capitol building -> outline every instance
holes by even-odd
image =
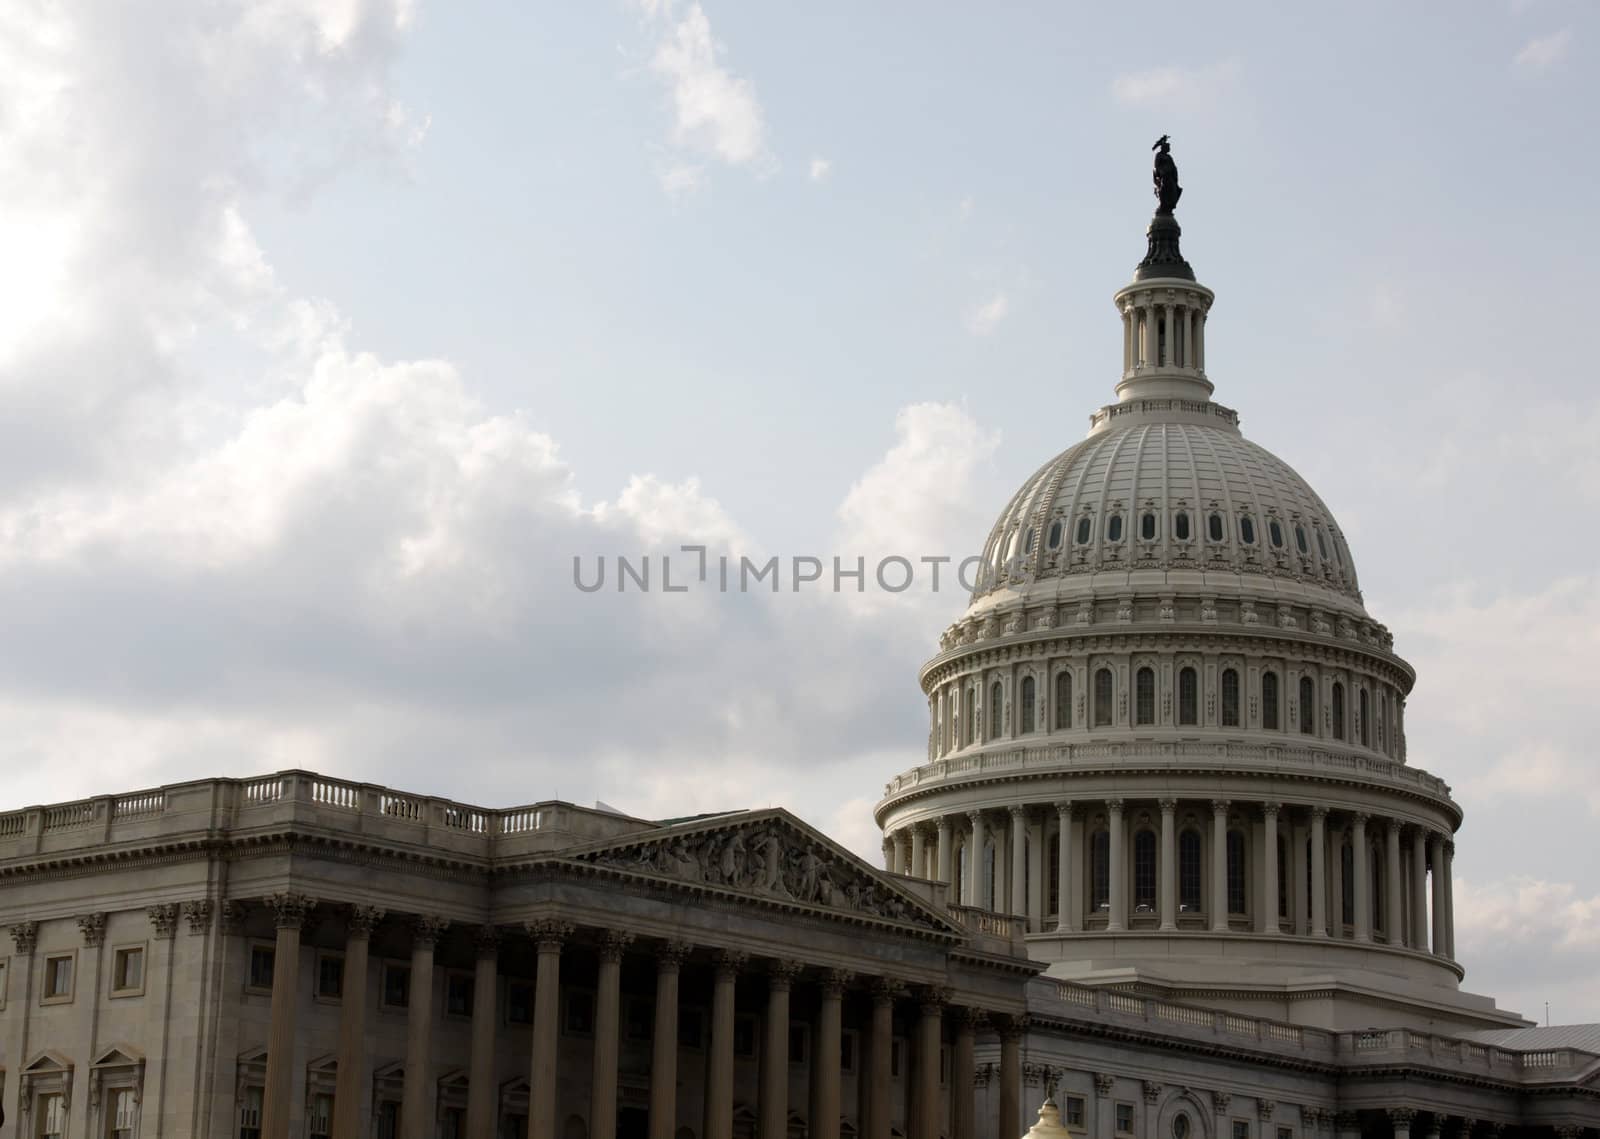
[[[653,820],[556,801],[484,807],[303,771],[192,782],[0,813],[0,1139],[1017,1139],[1032,1127],[1044,1139],[1576,1139],[1600,1128],[1600,1024],[1542,1028],[1466,988],[1455,946],[1451,862],[1463,816],[1444,777],[1408,763],[1405,707],[1416,676],[1362,598],[1355,556],[1336,517],[1293,468],[1242,434],[1240,414],[1215,400],[1205,344],[1213,299],[1181,252],[1175,167],[1160,143],[1157,210],[1134,278],[1114,295],[1122,363],[1110,403],[1090,413],[1088,435],[1039,467],[1003,507],[982,548],[984,574],[919,676],[930,717],[926,762],[891,777],[876,807],[885,865],[874,866],[780,808]]]

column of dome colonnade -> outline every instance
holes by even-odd
[[[908,821],[891,832],[890,849],[908,848],[913,835],[923,834],[932,855],[919,866],[894,858],[888,867],[896,873],[947,883],[952,905],[1010,915],[1024,922],[1030,935],[1143,930],[1325,938],[1413,950],[1453,961],[1453,908],[1448,885],[1451,844],[1440,824],[1318,804],[1219,798],[1136,797],[1129,796],[1005,805]]]
[[[953,1003],[951,990],[786,958],[756,959],[741,949],[637,938],[629,931],[577,925],[554,915],[510,926],[482,925],[470,931],[475,958],[466,1118],[480,1126],[468,1134],[497,1134],[500,1091],[493,1078],[501,1018],[495,990],[500,954],[512,939],[527,938],[537,960],[531,1004],[528,1139],[555,1139],[561,1065],[577,1062],[587,1067],[592,1089],[588,1133],[595,1139],[614,1139],[616,1133],[622,965],[629,955],[653,959],[655,978],[648,1133],[656,1139],[678,1132],[679,976],[685,968],[703,969],[713,978],[703,1119],[693,1122],[710,1139],[732,1139],[735,1101],[735,985],[742,977],[766,985],[758,1139],[786,1139],[791,1110],[811,1119],[810,1133],[821,1139],[839,1139],[843,1122],[854,1116],[862,1139],[889,1139],[898,1112],[889,1098],[892,1041],[901,1036],[907,1041],[909,1139],[938,1139],[955,1121],[976,1119],[972,1080],[941,1080],[941,1050],[971,1061],[976,1033],[992,1031],[1004,1038],[1022,1023],[1011,1016]],[[290,963],[299,957],[299,936],[314,911],[345,926],[345,953],[333,1117],[352,1134],[364,1132],[376,1058],[368,1053],[366,985],[354,983],[369,970],[368,944],[382,925],[391,942],[402,933],[411,943],[406,1060],[399,1134],[432,1134],[438,1077],[427,1048],[436,1011],[428,998],[443,968],[434,955],[452,924],[436,914],[392,914],[371,906],[321,904],[304,894],[284,893],[263,898],[280,932],[271,985],[272,1004],[262,1118],[288,1137],[295,1103],[292,1041],[307,998]],[[591,1055],[584,1058],[557,1047],[563,966],[575,953],[593,956],[595,1022]],[[793,1016],[803,1016],[813,1041],[807,1094],[790,1103],[789,1027]],[[858,1080],[859,1103],[842,1103],[843,1044],[847,1031],[860,1033],[868,1079]],[[240,936],[245,903],[229,902],[224,934]],[[1020,1094],[1021,1069],[1013,1062],[1002,1074],[1002,1086]],[[805,986],[804,1014],[791,1011],[790,994]]]

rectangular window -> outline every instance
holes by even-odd
[[[275,951],[271,945],[252,945],[251,950],[247,987],[260,990],[270,990],[273,984]]]
[[[654,1016],[653,1002],[647,999],[636,999],[628,1000],[626,1011],[626,1036],[628,1040],[647,1041],[652,1040]]]
[[[135,1133],[137,1108],[133,1089],[118,1089],[111,1093],[111,1108],[109,1118],[109,1131],[110,1139],[132,1139]]]
[[[569,990],[566,995],[565,1031],[570,1034],[584,1036],[593,1034],[595,1021],[595,999],[592,993],[582,990]]]
[[[113,964],[112,987],[113,994],[129,994],[142,992],[144,985],[144,947],[125,947],[115,950]]]
[[[533,1000],[533,984],[526,982],[513,981],[507,984],[506,1009],[506,1021],[510,1024],[530,1024]]]
[[[1115,1108],[1116,1130],[1117,1134],[1132,1134],[1134,1126],[1133,1119],[1133,1105],[1125,1103],[1118,1103]]]
[[[42,999],[64,1001],[72,999],[73,990],[74,956],[66,954],[46,958]]]
[[[461,1139],[465,1134],[465,1122],[463,1109],[456,1107],[446,1107],[441,1111],[439,1134],[439,1139]]]
[[[693,1049],[703,1048],[703,1014],[700,1009],[684,1007],[679,1009],[678,1024],[678,1041],[681,1047]]]
[[[752,1058],[756,1055],[755,1036],[755,1024],[753,1018],[746,1016],[736,1017],[734,1028],[734,1052],[737,1057],[746,1058]]]
[[[326,1094],[317,1094],[312,1097],[308,1109],[307,1127],[309,1139],[329,1139],[331,1132],[331,1124],[333,1112],[333,1096]]]
[[[66,1108],[64,1097],[59,1094],[49,1094],[41,1097],[36,1107],[39,1112],[39,1139],[60,1139],[65,1134],[66,1120]]]
[[[528,1130],[527,1119],[525,1115],[506,1114],[502,1117],[500,1131],[500,1139],[525,1139]]]
[[[259,1087],[247,1087],[243,1091],[239,1105],[239,1139],[260,1139],[262,1122],[263,1089]]]
[[[318,959],[316,995],[321,999],[336,1000],[342,997],[344,974],[344,958],[335,954],[321,954]]]
[[[1280,1127],[1277,1128],[1277,1139],[1295,1139],[1292,1127]]]
[[[1231,1135],[1233,1139],[1250,1139],[1250,1123],[1246,1120],[1236,1119],[1232,1121]]]
[[[450,972],[446,978],[446,990],[445,1011],[447,1016],[466,1018],[470,1018],[473,1010],[475,978],[472,974],[464,972]]]
[[[1085,1109],[1085,1101],[1083,1097],[1069,1095],[1066,1099],[1064,1116],[1066,1124],[1069,1128],[1080,1128],[1084,1127]]]
[[[399,1139],[400,1129],[400,1103],[391,1100],[382,1102],[379,1106],[377,1122],[377,1139]]]
[[[409,1007],[409,1000],[411,973],[409,966],[386,962],[383,968],[382,1005],[392,1009],[404,1009]]]

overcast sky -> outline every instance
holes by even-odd
[[[971,552],[1016,484],[1080,435],[1115,383],[1121,333],[1110,299],[1144,251],[1151,140],[1170,132],[1183,180],[1184,250],[1216,294],[1206,360],[1221,402],[1320,491],[1351,540],[1370,607],[1420,674],[1407,717],[1411,761],[1450,780],[1467,813],[1457,850],[1459,943],[1471,986],[1531,1015],[1600,1021],[1600,798],[1592,747],[1600,626],[1600,412],[1594,219],[1598,22],[1577,0],[1415,5],[919,5],[620,2],[513,5],[386,0],[106,3],[14,0],[0,9],[0,732],[0,809],[198,777],[298,766],[491,805],[597,797],[643,815],[783,804],[866,853],[878,849],[869,809],[889,775],[921,761],[928,725],[914,674],[966,601],[962,593],[585,594],[572,587],[571,560],[678,548],[822,558]]]

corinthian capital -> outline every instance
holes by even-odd
[[[280,892],[265,896],[261,901],[274,911],[275,926],[280,929],[298,929],[302,928],[311,911],[317,904],[317,899],[304,894],[292,892]]]

